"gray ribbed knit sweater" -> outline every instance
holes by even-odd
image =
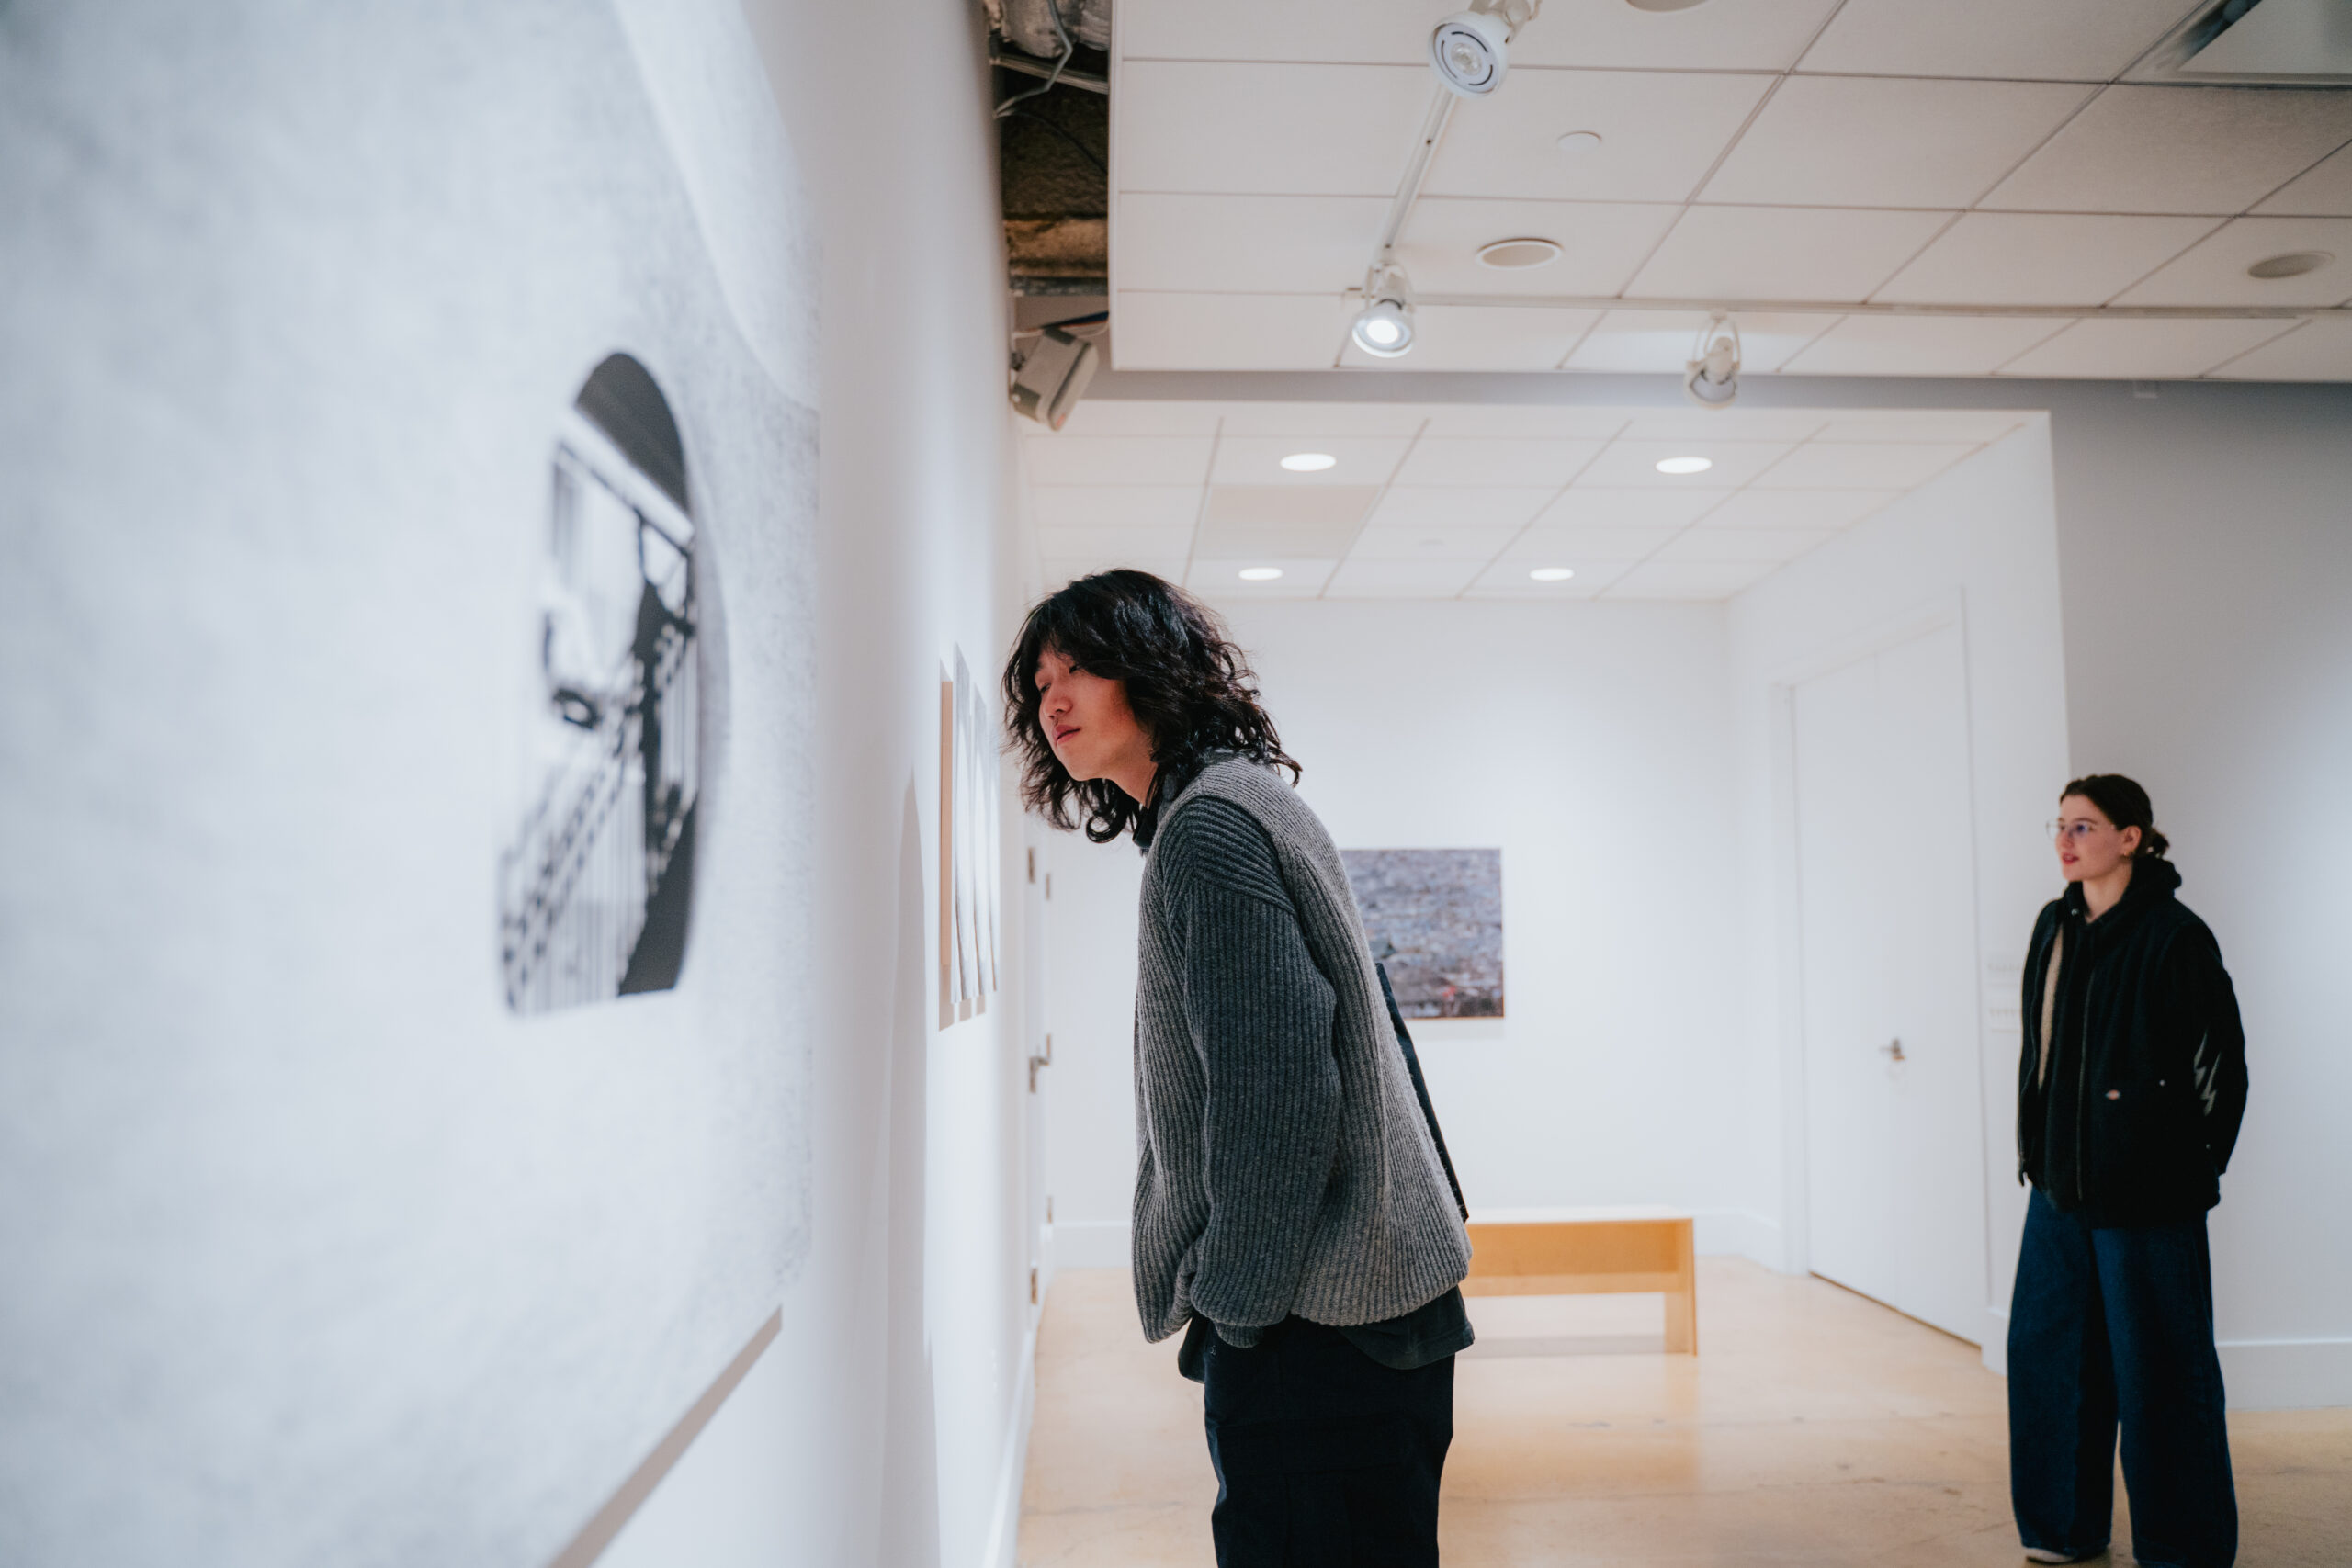
[[[1143,878],[1136,1051],[1140,1156],[1134,1209],[1134,1278],[1145,1332],[1155,1342],[1182,1329],[1196,1311],[1240,1342],[1292,1314],[1340,1327],[1393,1318],[1435,1299],[1465,1276],[1471,1249],[1394,1037],[1356,908],[1336,848],[1319,820],[1272,768],[1230,757],[1209,764],[1160,807]]]

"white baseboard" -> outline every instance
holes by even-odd
[[[2296,1340],[2222,1341],[2218,1347],[2230,1408],[2248,1410],[2352,1406],[2352,1338],[2315,1338]]]
[[[1742,1256],[1777,1271],[1782,1269],[1783,1248],[1781,1228],[1776,1222],[1748,1212],[1726,1211],[1694,1211],[1693,1242],[1695,1253],[1703,1256]]]
[[[1059,1222],[1050,1227],[1053,1269],[1128,1268],[1131,1260],[1130,1224],[1126,1222]]]
[[[1036,1328],[1034,1314],[1025,1338],[1003,1448],[989,1541],[981,1568],[1016,1568],[1019,1518],[1025,1477],[1026,1452],[1035,1412]]]

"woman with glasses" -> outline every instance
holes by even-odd
[[[2248,1090],[2244,1038],[2233,988],[2212,932],[2175,897],[2181,883],[2144,789],[2121,774],[2093,774],[2067,784],[2052,830],[2067,891],[2040,913],[2026,965],[2018,1127],[2020,1179],[2032,1184],[2007,1336],[2013,1506],[2029,1560],[2061,1564],[2100,1555],[2109,1543],[2118,1429],[2137,1562],[2151,1568],[2229,1568],[2236,1549],[2236,1513],[2214,1336],[2206,1223],[2236,1137]]]

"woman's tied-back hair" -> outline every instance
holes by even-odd
[[[2170,846],[2167,838],[2154,828],[2152,800],[2143,787],[2128,776],[2118,774],[2089,774],[2068,783],[2060,798],[2077,796],[2090,800],[2118,830],[2137,827],[2143,835],[2133,858],[2162,859]]]
[[[1035,675],[1041,657],[1050,648],[1090,674],[1120,682],[1132,712],[1149,738],[1160,780],[1182,779],[1211,752],[1232,752],[1300,774],[1299,764],[1282,750],[1274,723],[1261,705],[1253,673],[1218,616],[1180,589],[1147,571],[1117,570],[1076,580],[1032,607],[1006,665],[1002,681],[1007,728],[1023,762],[1023,801],[1057,829],[1082,827],[1089,840],[1102,843],[1133,829],[1144,808],[1110,780],[1076,781],[1056,757],[1042,725]]]

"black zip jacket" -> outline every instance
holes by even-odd
[[[2020,1177],[2046,1192],[2063,1211],[2084,1211],[2094,1226],[2145,1225],[2188,1220],[2213,1207],[2243,1118],[2248,1085],[2244,1036],[2234,993],[2214,938],[2202,920],[2176,898],[2179,873],[2165,860],[2139,862],[2123,898],[2097,921],[2088,920],[2080,884],[2042,908],[2024,973],[2018,1130]],[[2045,987],[2053,945],[2063,932],[2046,1073],[2039,1073]]]

